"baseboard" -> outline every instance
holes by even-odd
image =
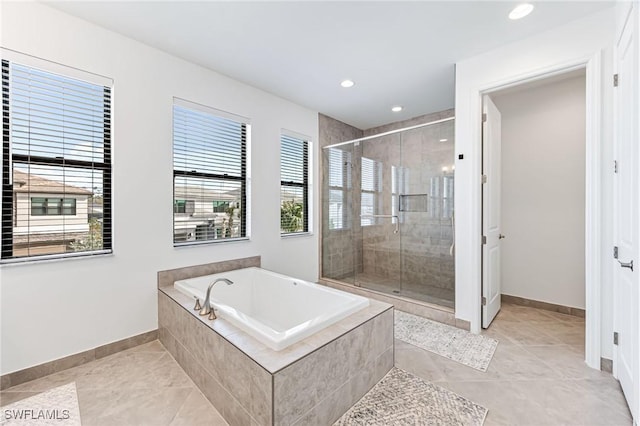
[[[511,295],[501,294],[501,301],[504,303],[508,303],[518,305],[531,307],[574,316],[582,318],[585,318],[585,310],[583,309],[534,300]]]
[[[601,370],[605,372],[612,373],[613,362],[611,359],[601,358],[600,361],[601,361],[600,364]]]
[[[158,329],[127,338],[72,355],[21,370],[6,374],[0,377],[0,390],[5,390],[11,387],[74,367],[108,356],[112,354],[150,342],[158,339]]]

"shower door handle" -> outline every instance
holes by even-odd
[[[619,263],[622,268],[627,268],[631,269],[632,272],[633,270],[633,260],[632,260],[629,262],[621,262],[619,259],[618,261]]]
[[[363,218],[387,218],[396,219],[395,225],[394,234],[397,234],[399,231],[399,219],[398,215],[362,215],[361,213],[360,217]]]

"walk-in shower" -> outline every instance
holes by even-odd
[[[404,128],[333,144],[323,147],[322,238],[322,274],[324,278],[344,282],[368,289],[453,308],[454,304],[454,143],[454,118],[450,117]]]

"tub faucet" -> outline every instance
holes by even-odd
[[[196,305],[194,309],[196,310],[200,309],[199,314],[202,316],[209,315],[208,319],[213,320],[217,318],[214,312],[214,310],[210,303],[210,297],[211,291],[214,285],[219,282],[224,282],[228,285],[234,284],[232,283],[234,282],[226,278],[218,278],[209,285],[207,290],[206,295],[203,306],[201,308],[199,303],[199,299],[196,298]]]

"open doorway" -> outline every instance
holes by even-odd
[[[584,350],[585,287],[586,273],[585,263],[586,113],[586,69],[582,68],[485,94],[483,104],[483,169],[482,211],[483,238],[482,257],[482,328],[488,328],[500,310],[503,302],[517,306],[528,306],[550,312],[574,316],[571,341]],[[518,310],[511,309],[505,316],[513,317]],[[543,327],[537,334],[546,334]]]

